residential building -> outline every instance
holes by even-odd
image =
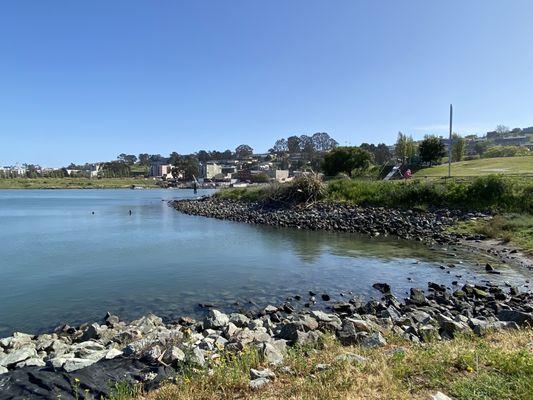
[[[289,180],[289,170],[275,169],[277,170],[272,170],[268,171],[270,177],[278,182],[284,182],[288,180]]]
[[[494,140],[495,144],[505,146],[511,145],[520,146],[524,145],[529,142],[529,138],[526,136],[509,136],[505,137],[497,138]]]
[[[150,164],[149,176],[154,177],[164,178],[171,175],[173,166],[166,161],[162,162],[158,162]]]

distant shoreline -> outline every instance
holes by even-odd
[[[155,180],[143,178],[102,178],[98,179],[82,178],[15,178],[13,179],[0,179],[0,190],[5,189],[129,189],[133,187],[141,187],[146,189],[161,188],[155,184]]]

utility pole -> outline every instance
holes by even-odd
[[[451,171],[452,151],[452,127],[453,111],[453,107],[451,103],[450,106],[450,110],[449,129],[449,149],[448,154],[449,152],[448,169],[448,177],[451,177]]]

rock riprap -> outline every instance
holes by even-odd
[[[155,315],[148,315],[127,323],[110,313],[100,322],[76,326],[62,325],[50,333],[35,335],[16,332],[11,336],[0,340],[0,399],[20,398],[31,395],[36,398],[65,399],[76,398],[74,394],[78,378],[82,389],[77,398],[84,398],[87,393],[94,398],[109,395],[110,380],[137,382],[149,389],[156,386],[163,379],[176,377],[183,368],[209,368],[227,352],[237,353],[254,346],[272,370],[251,370],[251,389],[258,390],[275,378],[275,370],[283,367],[287,346],[314,343],[325,333],[335,335],[343,345],[356,345],[369,348],[386,345],[388,335],[397,335],[415,343],[449,339],[465,331],[481,335],[493,330],[506,329],[517,329],[533,325],[533,293],[491,284],[479,285],[467,284],[453,292],[431,282],[426,289],[413,288],[408,298],[401,302],[383,282],[375,286],[384,293],[381,300],[371,300],[365,303],[358,297],[331,304],[328,311],[298,309],[286,302],[269,306],[258,312],[226,314],[214,309],[209,310],[200,322],[187,317],[168,324]],[[364,363],[365,359],[353,353],[346,353],[339,361]]]
[[[487,215],[479,213],[468,213],[450,210],[423,211],[407,210],[379,207],[364,207],[340,203],[332,203],[320,202],[309,206],[271,207],[255,202],[249,202],[213,197],[204,197],[200,199],[171,201],[170,205],[179,211],[191,215],[195,215],[254,224],[263,224],[279,227],[292,227],[300,229],[353,232],[377,236],[396,236],[401,238],[432,243],[448,243],[456,241],[459,236],[445,232],[446,227],[454,224],[459,220],[483,217]],[[482,239],[481,235],[469,239]]]

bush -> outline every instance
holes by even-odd
[[[390,182],[378,181],[341,181],[337,180],[330,183],[328,189],[328,195],[332,200],[352,202],[356,204],[395,207],[435,206],[471,210],[495,210],[533,213],[533,182],[526,180],[491,175],[493,176],[480,177],[470,181],[394,181]]]
[[[281,203],[285,204],[304,203],[310,203],[324,198],[326,193],[326,188],[320,176],[316,173],[307,173],[296,178],[291,182],[287,184],[272,186],[273,190],[265,196],[265,201],[271,203]]]
[[[489,148],[483,153],[482,158],[490,158],[505,157],[526,156],[531,155],[531,151],[527,148],[519,146],[495,146]]]

